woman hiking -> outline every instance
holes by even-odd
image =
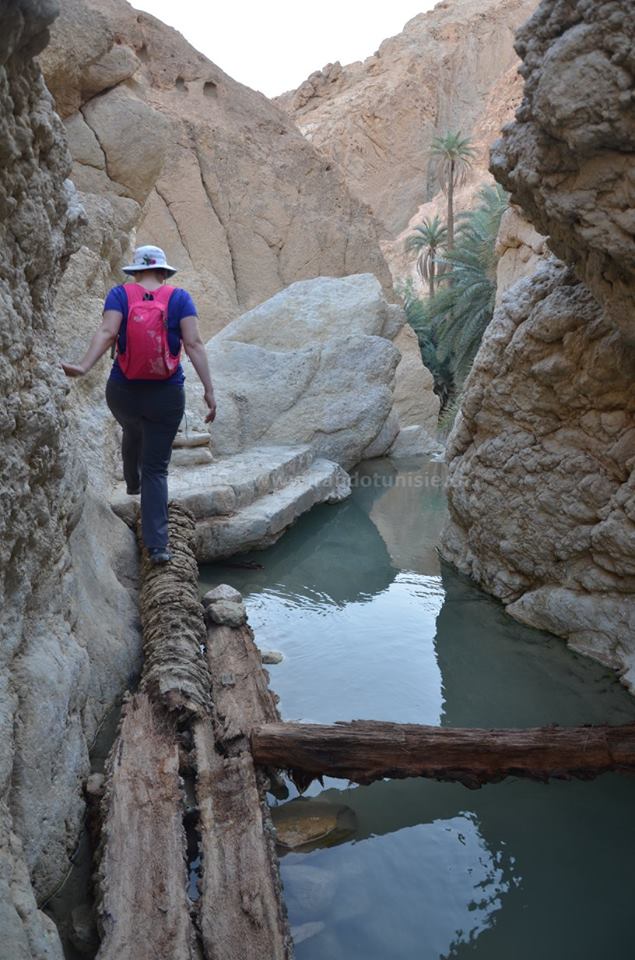
[[[173,441],[183,415],[185,403],[184,375],[180,360],[182,345],[203,385],[205,401],[209,409],[205,422],[214,421],[216,407],[206,352],[199,331],[196,309],[189,292],[169,286],[164,282],[177,271],[167,263],[164,251],[158,247],[146,245],[135,250],[132,264],[121,268],[134,282],[114,287],[106,297],[101,325],[94,335],[82,360],[78,364],[62,363],[63,370],[70,378],[85,375],[116,341],[117,352],[106,387],[106,403],[123,430],[122,445],[123,472],[128,495],[141,493],[142,537],[152,563],[161,564],[171,559],[168,542],[167,476]]]

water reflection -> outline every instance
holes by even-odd
[[[291,925],[297,928],[328,915],[328,924],[300,946],[298,956],[306,960],[324,960],[331,957],[436,958],[446,955],[456,944],[473,942],[490,923],[508,887],[503,868],[486,849],[474,818],[469,813],[440,821],[406,827],[390,837],[380,836],[357,842],[353,853],[345,847],[284,860],[282,868]],[[404,865],[417,862],[418,872],[404,878]]]
[[[521,625],[508,616],[500,604],[446,564],[442,564],[442,586],[445,597],[436,622],[435,650],[443,682],[443,726],[530,726],[553,722],[564,724],[632,722],[635,716],[635,701],[617,682],[614,674],[606,668],[568,650],[563,641],[548,634]]]
[[[596,960],[601,957],[623,960],[632,957],[633,940],[630,899],[635,873],[635,830],[631,815],[635,786],[632,778],[611,773],[590,782],[553,782],[548,785],[511,779],[470,792],[460,785],[420,780],[386,781],[366,786],[319,791],[320,799],[350,806],[359,824],[354,839],[343,847],[284,857],[281,866],[294,926],[301,926],[310,918],[326,920],[325,929],[297,948],[298,960],[359,960],[463,958],[476,952],[485,960],[569,960]],[[324,892],[315,910],[302,909],[309,879]],[[367,901],[367,916],[356,914],[361,896]],[[294,865],[303,865],[304,871],[294,872]],[[307,867],[320,869],[313,876]]]
[[[374,461],[361,467],[351,500],[343,504],[318,508],[302,519],[271,549],[250,556],[264,566],[258,570],[212,567],[203,572],[203,589],[226,579],[243,591],[259,645],[283,650],[285,661],[269,670],[285,717],[327,722],[365,717],[464,726],[517,726],[546,723],[621,722],[635,719],[635,702],[604,667],[569,652],[562,641],[513,622],[499,604],[438,560],[435,546],[445,510],[440,487],[431,481],[443,472],[439,464],[395,464]],[[635,876],[635,779],[611,774],[589,783],[554,782],[544,785],[512,779],[471,792],[459,785],[417,780],[384,782],[350,790],[331,780],[324,791],[315,783],[309,793],[352,807],[359,822],[353,839],[342,846],[285,856],[282,869],[292,921],[298,934],[297,960],[439,960],[477,954],[484,960],[595,960],[599,957],[626,960],[634,951],[629,895]]]
[[[201,567],[201,582],[203,586],[217,583],[224,577],[246,596],[255,598],[263,589],[272,592],[279,601],[286,601],[291,606],[323,607],[330,604],[341,607],[349,603],[369,599],[386,589],[398,571],[391,560],[382,537],[356,498],[352,498],[340,504],[318,506],[287,531],[283,539],[267,550],[242,554],[238,560],[263,564],[263,569],[242,569],[220,563]]]

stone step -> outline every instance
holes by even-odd
[[[183,448],[184,449],[200,447],[209,447],[211,437],[210,432],[196,432],[192,431],[184,432],[179,431],[176,436],[173,443],[173,449]]]
[[[305,470],[289,480],[283,487],[266,494],[240,509],[232,516],[216,515],[197,523],[195,545],[196,556],[199,562],[211,562],[244,551],[263,548],[275,543],[288,527],[302,514],[318,503],[327,502],[333,503],[344,499],[350,494],[350,478],[344,469],[331,461],[316,458]]]
[[[313,460],[313,454],[309,445],[271,445],[258,447],[208,463],[171,467],[169,475],[169,497],[191,510],[197,520],[201,520],[216,516],[232,514],[261,497],[279,489],[307,469]],[[112,510],[126,522],[131,522],[135,514],[137,501],[125,493],[125,485],[119,483],[111,500]]]

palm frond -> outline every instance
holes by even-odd
[[[434,339],[438,362],[450,364],[456,389],[460,387],[468,373],[484,332],[493,314],[496,294],[496,265],[495,242],[501,217],[507,203],[507,194],[497,185],[483,187],[479,193],[479,204],[476,209],[459,215],[455,247],[437,258],[437,263],[447,271],[439,276],[442,286],[427,305],[427,321]]]

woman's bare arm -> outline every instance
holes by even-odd
[[[112,346],[117,336],[122,319],[122,312],[113,310],[107,310],[103,314],[101,323],[91,340],[85,355],[78,364],[62,363],[63,371],[70,377],[76,377],[81,376],[88,372],[108,349]]]
[[[209,422],[214,420],[216,413],[216,406],[210,371],[205,347],[201,338],[198,326],[198,318],[193,315],[181,319],[180,323],[182,340],[184,348],[195,369],[204,388],[204,398],[209,410],[204,421]]]

